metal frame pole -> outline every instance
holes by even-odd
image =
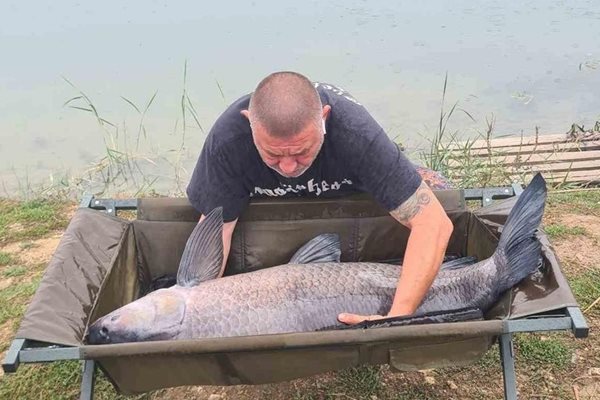
[[[499,336],[499,343],[502,366],[504,387],[504,396],[505,400],[518,400],[517,396],[516,377],[514,359],[514,352],[512,338],[512,332]]]
[[[82,379],[81,388],[80,400],[92,400],[93,396],[95,380],[95,374],[96,366],[94,360],[84,360],[83,365],[83,375]]]

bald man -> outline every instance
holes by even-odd
[[[294,72],[276,72],[262,80],[251,95],[244,96],[233,103],[216,121],[206,140],[187,190],[189,201],[203,216],[221,205],[225,222],[223,231],[224,259],[221,276],[230,250],[231,238],[238,218],[252,197],[330,197],[347,195],[358,192],[369,192],[400,223],[411,230],[393,303],[387,315],[359,315],[343,313],[337,317],[342,323],[351,324],[387,317],[410,315],[417,309],[439,271],[453,226],[440,204],[413,164],[408,160],[361,104],[347,92],[330,84],[314,83],[302,75]]]

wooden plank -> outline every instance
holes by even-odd
[[[491,149],[491,156],[528,154],[533,153],[556,153],[570,151],[576,152],[579,151],[585,151],[600,150],[600,141],[575,142],[571,142],[558,144],[549,144],[527,145],[515,147],[495,148]],[[451,151],[451,155],[455,157],[464,157],[464,155],[482,157],[487,157],[490,155],[489,151],[486,147],[485,149],[475,149],[467,150],[466,154],[461,150],[455,150]]]
[[[600,160],[593,160],[589,161],[575,163],[571,163],[567,162],[563,163],[555,163],[543,164],[527,166],[527,170],[543,172],[544,171],[563,172],[572,171],[591,170],[595,170],[600,177]]]
[[[501,147],[525,145],[535,144],[536,143],[541,144],[556,143],[558,142],[563,143],[567,138],[567,134],[554,134],[552,135],[526,136],[514,136],[490,139],[489,141],[489,145],[494,148]],[[488,139],[478,139],[471,141],[462,141],[456,144],[450,144],[449,149],[463,148],[468,143],[472,149],[483,149],[488,148]]]
[[[576,165],[589,161],[600,160],[600,150],[598,151],[568,152],[555,153],[529,154],[525,154],[518,156],[493,156],[491,162],[494,163],[501,163],[508,166],[526,166],[542,164],[553,164],[572,163]],[[447,161],[450,168],[459,168],[464,165],[461,161],[462,160],[455,159]]]
[[[572,171],[568,173],[564,172],[547,172],[542,174],[546,181],[551,183],[558,184],[563,182],[566,183],[577,183],[600,182],[600,171],[594,170],[585,170],[583,171]],[[525,172],[527,173],[510,175],[509,178],[515,182],[521,182],[525,176],[525,181],[529,181],[536,172]],[[448,178],[460,178],[460,176],[454,176],[450,173]]]
[[[545,172],[563,172],[572,171],[595,170],[600,177],[600,160],[594,160],[585,162],[573,163],[566,162],[564,163],[553,163],[522,166],[514,165],[507,165],[505,169],[510,172],[526,171]],[[460,168],[450,168],[451,171]]]
[[[477,163],[484,165],[481,169],[486,169],[485,165],[489,163],[491,168],[503,168],[510,179],[521,181],[525,176],[530,178],[537,172],[542,172],[547,181],[555,184],[564,182],[573,183],[600,182],[600,140],[596,135],[595,140],[567,141],[567,134],[561,135],[545,135],[524,137],[517,136],[494,139],[489,141],[479,140],[469,143],[469,149],[464,151],[465,143],[449,146],[450,153],[448,157],[449,169],[448,174],[450,178],[460,178],[465,169],[475,168]]]
[[[600,171],[574,171],[567,174],[566,172],[550,173],[541,173],[547,181],[557,183],[561,182],[565,179],[565,183],[588,182],[596,182],[600,181]]]

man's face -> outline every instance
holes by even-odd
[[[304,129],[293,136],[289,138],[280,138],[273,136],[259,124],[253,124],[252,129],[254,142],[261,158],[265,163],[268,166],[284,177],[293,178],[300,176],[310,167],[316,158],[320,150],[324,140],[324,124],[316,123],[309,123]],[[324,122],[329,110],[327,105],[323,113],[323,120]]]

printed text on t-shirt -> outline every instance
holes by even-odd
[[[265,188],[255,187],[254,192],[250,193],[250,197],[257,195],[264,195],[274,197],[284,196],[290,193],[294,193],[299,194],[305,192],[311,193],[317,196],[324,192],[331,190],[340,190],[343,185],[353,185],[352,181],[348,179],[344,179],[340,182],[336,181],[330,184],[324,180],[316,183],[314,179],[310,179],[305,185],[301,184],[297,184],[293,186],[289,184],[285,184],[281,183],[279,187],[271,189]]]

